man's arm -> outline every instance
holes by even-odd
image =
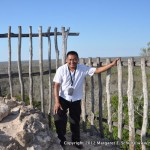
[[[59,108],[62,109],[61,105],[59,101],[59,94],[60,84],[55,82],[54,85],[54,97],[55,101],[54,108],[54,114],[57,114],[57,112]]]
[[[100,67],[96,68],[95,72],[93,73],[99,74],[97,73],[101,73],[116,65],[118,60],[120,59],[118,58],[116,59],[111,63],[105,66]]]

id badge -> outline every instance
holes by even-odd
[[[69,87],[68,90],[68,95],[72,96],[74,91],[74,88],[73,87]]]

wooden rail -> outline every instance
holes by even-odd
[[[16,38],[20,35],[15,33],[11,33],[7,34],[9,33],[3,33],[5,34],[0,34],[0,38],[8,38],[8,36],[15,38]],[[42,37],[45,37],[54,36],[55,32],[48,33],[46,32],[44,33],[42,33]],[[67,34],[70,36],[79,36],[79,33],[72,33],[74,32]],[[39,34],[37,33],[32,33],[32,37],[39,37]],[[26,37],[24,38],[31,36],[28,34],[21,34],[21,37]],[[62,32],[57,32],[57,35],[60,36],[62,35]]]

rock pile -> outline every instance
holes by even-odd
[[[51,131],[50,131],[47,118],[44,115],[44,114],[37,109],[32,108],[29,106],[24,106],[26,105],[22,102],[17,101],[15,98],[10,99],[2,97],[0,97],[0,150],[44,150],[57,149],[61,149],[61,146],[59,145],[59,141],[57,138],[56,134],[55,134]]]

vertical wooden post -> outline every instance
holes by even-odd
[[[29,49],[30,54],[29,63],[29,92],[30,106],[33,107],[33,86],[32,71],[32,61],[33,53],[32,38],[32,28],[30,25],[29,30],[29,40],[30,38],[29,46],[30,44]]]
[[[94,80],[93,75],[90,80],[91,82],[91,87],[90,85],[91,89],[91,117],[90,115],[91,119],[90,117],[91,123],[91,135],[93,135],[93,130],[94,132],[93,128],[94,130],[94,102],[95,104],[94,97]],[[93,66],[92,62],[92,58],[89,58],[89,65],[92,66]]]
[[[65,64],[66,60],[66,51],[65,40],[65,35],[66,37],[65,33],[66,35],[65,31],[65,27],[62,27],[62,65]]]
[[[142,75],[143,91],[144,99],[143,114],[143,122],[141,132],[141,136],[142,150],[146,150],[146,145],[144,144],[146,141],[146,134],[148,123],[148,92],[147,79],[145,67],[145,58],[141,58],[141,67]]]
[[[65,31],[65,27],[60,28],[62,29],[62,65],[66,63],[66,59],[67,47],[67,40],[70,28],[67,29],[67,31]]]
[[[96,75],[98,76],[98,91],[99,105],[99,125],[100,137],[103,138],[104,138],[103,125],[102,120],[103,116],[102,111],[103,110],[102,107],[102,87],[101,74]],[[100,58],[97,58],[97,67],[101,67],[100,60]]]
[[[8,34],[8,47],[9,51],[8,60],[8,71],[9,81],[10,91],[10,95],[12,99],[13,94],[12,83],[11,70],[11,26],[9,26],[9,27],[8,31],[9,29]]]
[[[42,26],[40,26],[39,29],[39,51],[40,57],[39,62],[40,76],[40,85],[41,99],[41,111],[44,112],[44,96],[43,81],[43,46],[42,31]]]
[[[134,83],[133,76],[133,58],[129,58],[128,61],[128,88],[127,92],[128,98],[128,107],[129,123],[129,142],[130,142],[129,146],[130,150],[134,150],[135,149],[135,145],[131,142],[135,142],[135,133],[134,118],[134,106],[133,91],[133,81]]]
[[[122,119],[123,115],[123,96],[122,81],[122,69],[121,60],[119,60],[117,65],[118,69],[118,139],[121,140],[122,138],[122,127],[123,117]]]
[[[106,90],[107,102],[108,116],[108,124],[109,128],[110,136],[112,136],[112,115],[111,117],[112,113],[111,103],[110,92],[110,83],[111,73],[111,69],[109,69],[107,70],[106,81]],[[106,62],[106,64],[109,64],[110,63],[110,59],[107,59]]]
[[[57,28],[55,28],[54,31],[54,42],[55,46],[56,58],[56,71],[59,66],[59,53],[57,39]]]
[[[65,44],[64,42],[65,51],[64,56],[65,54],[65,59],[64,63],[66,63],[66,59],[67,49],[67,42],[68,36],[70,29],[69,27],[66,32],[65,30]]]
[[[52,84],[51,69],[51,46],[50,31],[51,27],[49,27],[47,33],[48,31],[48,36],[49,34],[48,39],[48,62],[49,66],[48,64],[49,68],[49,106],[48,110],[49,120],[49,124],[51,128],[51,123],[52,109]]]
[[[82,115],[81,113],[82,117],[82,123],[83,131],[86,132],[86,120],[87,122],[86,117],[86,77],[83,85],[83,97],[81,106],[82,108]],[[81,63],[84,64],[85,64],[85,59],[81,59]]]
[[[24,86],[22,76],[22,72],[21,59],[21,39],[22,29],[20,25],[18,28],[19,29],[18,40],[18,67],[19,79],[21,87],[21,98],[23,102],[24,100]]]

